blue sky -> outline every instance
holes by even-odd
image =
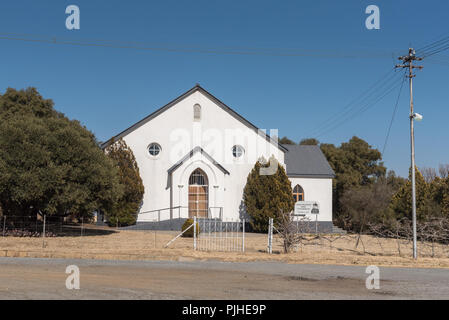
[[[8,87],[21,88],[34,86],[46,97],[54,100],[56,108],[70,118],[79,120],[101,140],[108,139],[189,89],[198,83],[260,128],[277,128],[281,137],[285,135],[296,141],[310,136],[320,123],[335,115],[335,122],[346,105],[391,69],[396,62],[392,57],[405,53],[410,45],[420,47],[449,34],[449,1],[333,1],[329,0],[285,1],[224,1],[206,0],[184,1],[55,1],[29,1],[17,0],[0,3],[0,35],[22,34],[36,38],[90,41],[108,40],[114,43],[137,42],[136,46],[167,48],[193,48],[197,51],[213,49],[222,52],[270,50],[277,53],[291,49],[302,50],[312,56],[252,55],[212,53],[156,51],[26,42],[0,39],[0,93]],[[449,50],[432,60],[423,61],[424,68],[415,79],[415,110],[424,115],[424,121],[416,125],[417,164],[421,167],[437,167],[439,163],[449,162],[449,54]],[[322,142],[338,144],[356,135],[382,150],[398,91],[395,90],[372,108],[337,127],[319,137]],[[405,84],[384,157],[386,166],[402,175],[407,175],[409,164],[408,84]],[[65,7],[71,4],[78,5],[81,11],[81,29],[69,31],[65,27]],[[365,8],[371,4],[379,5],[381,14],[380,30],[366,30],[365,25]],[[351,54],[356,57],[342,57]]]

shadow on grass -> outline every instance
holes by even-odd
[[[62,226],[54,228],[53,231],[50,227],[49,232],[54,233],[55,237],[75,237],[96,236],[104,236],[116,233],[119,231],[106,227],[99,227],[92,225],[86,225],[82,226],[79,224],[67,224]]]

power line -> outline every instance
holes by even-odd
[[[449,36],[446,36],[439,40],[424,46],[415,50],[415,51],[419,52],[423,52],[432,48],[439,45],[446,43],[448,40],[449,42]]]
[[[391,75],[395,76],[392,68],[387,73],[383,75],[374,83],[365,90],[359,95],[342,108],[339,112],[335,113],[319,124],[312,132],[321,130],[324,127],[335,121],[336,118],[344,115],[351,111],[351,110],[356,103],[366,95],[375,92],[375,88],[380,84],[384,84],[390,80],[391,80]]]
[[[387,133],[382,151],[382,158],[384,155],[387,144],[394,119],[397,112],[398,107],[401,94],[406,77],[405,76],[405,71],[403,77],[403,78],[396,102],[392,116],[387,132]]]
[[[0,33],[0,39],[7,40],[37,43],[42,43],[64,45],[126,49],[153,51],[188,53],[218,54],[235,55],[254,55],[295,57],[336,58],[386,58],[390,55],[386,53],[361,52],[357,53],[352,52],[346,53],[340,51],[330,52],[326,50],[321,51],[308,49],[262,48],[234,47],[210,48],[195,46],[180,46],[158,45],[142,42],[123,42],[112,40],[80,40],[66,39],[49,36],[17,34],[13,33]]]
[[[361,108],[360,108],[355,112],[349,115],[348,116],[332,126],[325,131],[322,132],[316,135],[317,138],[326,135],[342,125],[365,112],[370,109],[396,89],[400,84],[398,83],[379,96],[373,101],[371,101],[367,103]]]
[[[416,50],[422,57],[423,58],[428,57],[446,50],[449,49],[449,36],[446,35],[446,36],[439,40],[435,41]]]
[[[369,106],[371,101],[375,100],[385,92],[385,88],[390,88],[396,82],[398,78],[397,73],[393,73],[391,69],[387,74],[379,79],[375,84],[371,86],[355,99],[350,102],[344,109],[343,107],[343,112],[336,113],[334,116],[330,117],[322,124],[313,130],[311,136],[321,136],[323,132],[329,131],[329,128],[333,128],[349,119],[353,117],[354,114],[358,114],[364,107]]]
[[[426,58],[434,55],[449,49],[449,43],[448,41],[448,45],[444,46],[446,47],[441,47],[433,51],[426,53],[424,53],[423,58]]]

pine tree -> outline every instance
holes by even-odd
[[[118,168],[119,174],[119,180],[124,189],[124,193],[112,210],[106,213],[109,224],[113,226],[123,226],[135,224],[137,217],[138,210],[142,202],[144,191],[143,183],[139,173],[139,169],[134,154],[123,139],[120,139],[106,148],[106,152],[109,158],[113,160]]]
[[[244,202],[246,210],[251,218],[250,223],[254,232],[266,232],[269,218],[277,218],[281,212],[292,212],[294,207],[294,202],[291,188],[291,184],[284,169],[273,156],[268,164],[261,160],[258,161],[248,176],[246,185],[244,189]],[[260,168],[264,167],[268,167],[270,162],[275,164],[278,167],[276,173],[272,175],[260,175]]]

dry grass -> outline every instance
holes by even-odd
[[[247,233],[245,241],[245,252],[206,252],[193,250],[193,240],[188,238],[179,238],[167,248],[163,247],[178,233],[167,231],[127,231],[104,228],[100,229],[95,228],[96,232],[87,230],[84,236],[71,236],[51,238],[34,238],[0,237],[0,256],[29,257],[74,258],[109,259],[126,260],[187,260],[198,259],[203,260],[242,261],[242,262],[267,260],[291,263],[390,266],[417,267],[440,267],[449,268],[449,246],[433,245],[426,243],[419,243],[419,250],[420,258],[415,262],[411,257],[411,243],[389,239],[381,239],[370,236],[362,236],[359,245],[355,247],[357,236],[353,235],[330,235],[319,238],[311,236],[294,252],[287,254],[283,254],[281,240],[275,237],[272,255],[266,254],[267,235]]]

